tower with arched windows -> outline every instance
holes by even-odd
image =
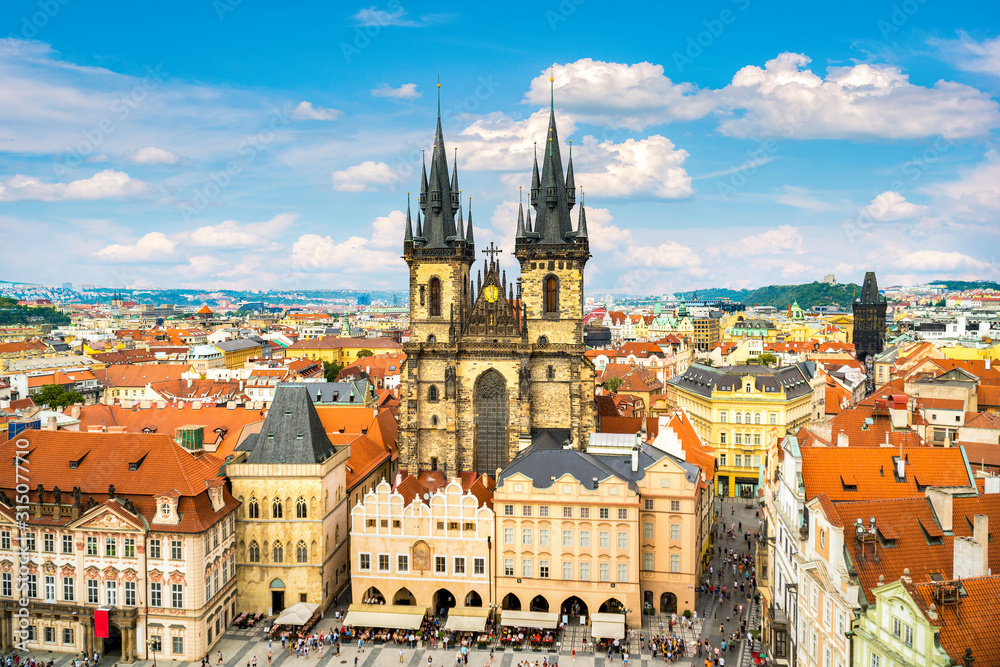
[[[491,245],[480,269],[473,278],[476,253],[470,201],[466,217],[462,209],[456,161],[449,170],[439,111],[430,167],[422,170],[415,225],[408,205],[403,251],[410,273],[410,341],[403,346],[408,358],[402,376],[399,447],[402,468],[494,473],[543,430],[580,444],[593,429],[593,366],[583,355],[583,272],[590,255],[585,213],[581,204],[575,225],[570,214],[577,202],[571,154],[564,173],[554,111],[552,107],[540,171],[536,154],[532,175],[530,207],[526,216],[521,205],[516,223],[514,256],[520,267],[520,279],[509,281],[496,255],[505,252]]]

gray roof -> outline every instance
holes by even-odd
[[[305,387],[312,402],[322,404],[330,404],[334,403],[345,404],[363,404],[366,398],[373,392],[367,379],[353,381],[331,382],[286,383],[300,385]],[[351,400],[352,393],[355,398]]]
[[[644,443],[639,451],[638,470],[633,472],[631,466],[631,452],[615,455],[594,455],[574,449],[563,448],[561,434],[548,431],[537,434],[531,446],[521,451],[498,475],[497,486],[502,486],[505,480],[511,476],[519,473],[532,480],[533,488],[549,488],[554,483],[553,479],[569,474],[587,488],[596,489],[595,478],[598,483],[612,477],[625,481],[633,492],[638,492],[637,482],[645,476],[645,470],[652,464],[665,458],[670,458],[685,470],[686,478],[693,483],[697,481],[700,469],[692,464]]]
[[[733,391],[733,387],[738,387],[743,377],[747,375],[754,376],[756,390],[769,393],[784,391],[789,398],[797,398],[812,391],[808,381],[815,376],[816,371],[814,362],[800,362],[796,364],[777,368],[751,364],[716,368],[693,363],[684,374],[670,379],[667,383],[709,398],[713,390],[724,391]]]
[[[262,339],[256,338],[246,338],[242,339],[232,340],[215,343],[215,348],[216,347],[224,352],[233,352],[262,346]]]
[[[335,449],[327,436],[314,406],[304,385],[286,383],[277,386],[275,396],[259,433],[248,437],[237,449],[250,452],[245,462],[253,464],[269,463],[290,464],[309,464],[320,463],[334,454]]]

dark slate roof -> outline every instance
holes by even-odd
[[[788,398],[796,398],[811,392],[809,381],[816,373],[815,364],[811,362],[801,362],[796,364],[777,368],[751,364],[716,368],[693,363],[684,374],[671,379],[667,383],[704,396],[709,397],[714,389],[720,391],[732,391],[734,386],[738,386],[742,378],[747,375],[754,376],[756,390],[770,393],[784,390]]]
[[[285,383],[277,386],[272,403],[259,433],[248,437],[237,449],[250,452],[245,462],[253,464],[277,463],[282,464],[309,464],[320,463],[334,454],[334,447],[327,436],[305,385]]]
[[[519,473],[532,480],[534,488],[549,488],[554,480],[568,473],[587,488],[598,488],[594,481],[602,482],[612,476],[626,482],[632,491],[638,492],[637,482],[645,476],[645,471],[649,466],[668,456],[685,470],[686,478],[694,484],[701,470],[696,466],[644,443],[639,452],[638,469],[635,473],[631,468],[631,451],[613,455],[593,455],[573,449],[562,448],[567,433],[558,428],[533,434],[533,445],[521,451],[501,472],[497,481],[498,488],[511,476]]]

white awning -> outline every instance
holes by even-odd
[[[449,610],[448,617],[445,626],[446,630],[469,632],[482,632],[485,628],[489,613],[489,609],[465,607],[467,608],[453,608]]]
[[[284,610],[277,618],[274,623],[277,625],[287,625],[300,626],[305,625],[312,617],[320,605],[314,603],[300,602]]]
[[[625,615],[618,613],[596,613],[591,615],[591,634],[594,639],[622,639],[625,635],[624,627],[625,623]]]
[[[344,621],[345,626],[365,628],[365,627],[395,629],[419,629],[426,612],[424,607],[401,605],[374,605],[352,604],[349,608]]]
[[[526,612],[522,611],[502,610],[501,625],[507,627],[522,627],[544,629],[556,629],[558,626],[558,614],[545,612]]]

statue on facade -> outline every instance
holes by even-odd
[[[58,505],[61,504],[61,489],[57,486],[55,486],[52,491],[54,500],[54,503]]]
[[[81,507],[81,490],[79,486],[74,486],[72,491],[73,501],[73,505],[77,507]]]
[[[88,511],[93,508],[98,506],[98,504],[92,496],[91,495],[88,499],[87,504],[86,502],[85,510]]]
[[[448,366],[445,371],[445,399],[454,399],[456,396],[456,369],[452,366]]]
[[[109,484],[108,491],[109,500],[115,498],[115,489],[114,484]]]
[[[528,365],[528,361],[525,357],[521,362],[521,365],[518,372],[519,376],[519,384],[520,398],[523,400],[527,399],[530,394],[530,369]]]
[[[36,488],[37,496],[37,503],[44,503],[44,485],[41,483],[39,483]]]

